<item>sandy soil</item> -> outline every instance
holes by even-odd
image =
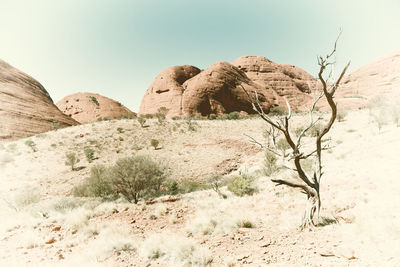
[[[389,266],[400,266],[400,179],[400,128],[392,123],[383,126],[380,132],[367,110],[349,112],[344,122],[336,122],[330,134],[332,148],[324,153],[325,171],[321,187],[322,205],[321,216],[325,223],[312,231],[298,232],[306,196],[292,189],[274,186],[270,179],[260,174],[264,153],[257,145],[251,143],[244,133],[262,142],[265,125],[261,119],[230,121],[196,121],[196,131],[189,131],[185,121],[167,121],[163,126],[152,120],[146,124],[150,127],[141,128],[136,120],[121,120],[105,121],[66,128],[13,142],[0,144],[0,254],[1,265],[22,266],[181,266],[189,265],[234,266]],[[89,176],[90,168],[97,164],[111,165],[119,158],[135,154],[148,154],[168,166],[171,177],[178,179],[188,178],[202,180],[215,173],[248,172],[257,176],[258,192],[252,196],[237,197],[226,191],[228,199],[220,199],[212,189],[171,197],[163,197],[147,203],[132,204],[123,200],[105,202],[95,199],[76,198],[71,196],[72,188]],[[78,153],[81,160],[78,171],[72,171],[64,164],[65,154],[70,151]],[[94,148],[96,159],[91,163],[87,162],[83,152],[85,146]],[[160,149],[155,150],[149,143],[152,138],[160,139]],[[36,143],[36,153],[24,143],[29,139]],[[307,118],[296,114],[295,123],[299,125]],[[241,227],[241,221],[251,222],[252,228]],[[151,259],[158,250],[160,258]]]

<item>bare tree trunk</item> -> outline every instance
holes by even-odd
[[[320,197],[319,190],[313,189],[313,194],[307,194],[307,201],[303,218],[302,223],[300,227],[301,230],[309,228],[313,228],[314,226],[318,224],[319,214],[321,203]]]
[[[327,67],[333,64],[330,59],[336,51],[337,38],[333,51],[325,57],[319,57],[318,62],[320,66],[320,70],[318,74],[319,79],[322,85],[322,91],[319,96],[314,99],[310,111],[310,124],[297,136],[297,141],[291,136],[290,123],[292,113],[289,102],[287,101],[288,112],[287,116],[279,120],[274,121],[269,115],[264,112],[258,98],[257,92],[254,92],[254,98],[242,87],[242,88],[249,98],[253,108],[260,116],[265,121],[272,127],[270,133],[274,133],[275,129],[284,135],[285,140],[292,150],[290,160],[293,160],[295,168],[288,168],[296,172],[301,181],[300,182],[283,179],[270,179],[277,185],[285,185],[294,188],[300,189],[307,197],[307,203],[300,229],[312,228],[318,224],[319,214],[321,205],[320,190],[320,181],[323,174],[322,155],[322,151],[328,148],[322,146],[322,139],[330,130],[337,116],[337,107],[334,101],[334,95],[343,77],[349,66],[350,62],[345,66],[338,78],[333,84],[329,85],[323,74]],[[326,99],[330,108],[330,118],[316,138],[315,146],[315,150],[305,153],[302,149],[301,141],[307,131],[314,127],[318,121],[322,119],[321,117],[314,121],[313,114],[316,104],[323,96]],[[312,177],[305,173],[300,163],[310,157],[316,157],[316,166]],[[267,147],[265,148],[277,154],[280,154]],[[275,142],[273,142],[276,150],[278,148]],[[273,141],[275,141],[275,135],[272,135]]]

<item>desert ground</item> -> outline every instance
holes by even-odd
[[[136,119],[102,121],[64,128],[15,141],[0,143],[0,214],[0,261],[2,266],[266,266],[400,266],[400,179],[400,128],[391,119],[390,112],[383,118],[374,117],[379,111],[375,109],[348,111],[343,121],[336,121],[329,135],[330,148],[323,152],[324,175],[321,184],[322,207],[319,226],[311,231],[299,231],[306,200],[305,195],[294,189],[275,185],[264,173],[264,150],[252,142],[248,135],[264,144],[266,123],[258,117],[238,120],[194,120],[194,129],[189,129],[186,120],[166,120],[161,124],[155,119],[148,120],[143,128]],[[91,167],[100,164],[110,166],[118,159],[134,155],[148,155],[166,167],[169,177],[181,181],[188,179],[201,182],[215,174],[229,176],[247,173],[255,177],[256,193],[242,197],[236,196],[223,187],[222,191],[227,197],[222,199],[212,188],[188,193],[143,200],[135,205],[121,198],[114,200],[72,196],[73,188],[89,177]],[[65,164],[67,152],[75,152],[80,159],[75,171]],[[304,114],[294,114],[293,125],[302,125],[309,117]],[[85,146],[94,149],[94,160],[89,163],[84,154]],[[159,140],[159,149],[154,149],[150,144],[151,139]],[[273,176],[291,176],[290,171],[283,170]],[[381,129],[377,128],[379,119],[386,119]],[[306,143],[312,142],[312,137],[306,137]],[[329,115],[320,113],[326,120]]]

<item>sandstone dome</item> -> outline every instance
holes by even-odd
[[[170,67],[161,72],[147,90],[142,100],[140,114],[156,113],[161,106],[168,109],[167,117],[178,116],[186,116],[190,114],[199,113],[203,115],[228,113],[234,111],[243,111],[249,113],[254,113],[243,88],[248,92],[257,92],[266,111],[272,106],[286,106],[285,100],[289,101],[293,109],[307,109],[312,99],[311,93],[317,84],[317,80],[305,71],[293,65],[279,64],[273,62],[264,57],[258,56],[242,56],[231,63],[225,62],[217,62],[202,71],[193,66],[187,65]]]
[[[102,119],[110,119],[128,117],[135,117],[137,114],[131,111],[120,103],[116,101],[101,95],[93,93],[77,93],[69,95],[65,97],[56,103],[57,107],[66,115],[81,123],[93,122]]]
[[[317,83],[317,80],[310,74],[300,68],[293,65],[283,64],[278,64],[262,56],[243,56],[231,62],[233,65],[245,72],[249,79],[265,88],[273,89],[278,95],[287,99],[293,109],[307,109],[312,98],[310,95]],[[279,105],[285,105],[284,102]]]
[[[0,140],[12,140],[41,133],[61,127],[65,127],[79,124],[75,120],[63,114],[54,104],[48,93],[42,85],[30,76],[13,67],[0,59],[0,118],[1,122],[0,127]]]
[[[182,97],[184,90],[183,86],[184,82],[200,73],[200,69],[196,67],[188,65],[184,65],[182,66],[175,66],[167,68],[157,75],[157,76],[146,92],[142,100],[139,113],[144,114],[155,114],[160,107],[164,107],[168,108],[168,117],[182,115]]]
[[[381,96],[393,102],[400,101],[400,50],[398,52],[385,56],[362,67],[344,77],[336,94],[336,99],[340,108],[364,108],[368,101],[378,96]]]

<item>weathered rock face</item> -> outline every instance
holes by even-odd
[[[179,116],[182,112],[182,96],[184,89],[182,85],[187,80],[200,73],[199,69],[193,66],[187,65],[182,66],[176,66],[170,67],[164,70],[156,77],[155,81],[151,84],[142,100],[139,113],[144,114],[153,114],[157,112],[158,108],[165,107],[169,109],[168,115],[169,117],[174,116]]]
[[[277,92],[278,95],[288,100],[293,109],[307,109],[312,98],[310,94],[313,89],[317,84],[317,80],[307,72],[293,65],[275,63],[264,57],[260,56],[243,56],[233,61],[232,64],[245,72],[248,77],[254,82],[265,88],[270,88]],[[278,104],[282,106],[286,104],[282,103]]]
[[[63,114],[54,104],[48,93],[41,84],[31,77],[8,64],[0,59],[0,140],[12,140],[41,133],[61,127],[65,127],[78,124],[75,120]]]
[[[248,92],[252,92],[257,91],[261,103],[265,110],[268,110],[270,106],[278,104],[279,96],[272,90],[266,89],[250,80],[243,71],[232,65],[226,62],[219,62],[212,65],[194,77],[188,80],[183,84],[184,90],[182,104],[183,114],[191,114],[200,113],[206,115],[213,113],[219,115],[235,111],[244,111],[248,113],[254,113],[248,97],[243,88]]]
[[[68,116],[81,123],[93,122],[102,119],[108,119],[121,118],[127,116],[136,116],[136,114],[118,102],[106,97],[102,96],[98,94],[90,93],[77,93],[65,97],[59,101],[56,105],[62,112]]]
[[[399,52],[392,54],[377,60],[364,66],[350,74],[344,77],[335,95],[335,99],[338,103],[338,108],[347,108],[352,109],[364,107],[368,102],[370,100],[378,96],[382,96],[391,101],[400,101],[400,50]]]
[[[224,62],[218,62],[201,72],[198,68],[191,66],[177,66],[169,68],[160,73],[144,95],[140,109],[140,114],[156,113],[159,107],[166,107],[169,111],[167,116],[186,116],[192,113],[200,113],[204,115],[228,113],[232,111],[244,111],[248,113],[254,113],[248,101],[247,97],[240,84],[249,92],[257,91],[263,106],[267,109],[272,105],[286,106],[285,99],[289,101],[293,109],[307,109],[312,99],[310,93],[317,84],[316,79],[300,68],[290,65],[277,64],[264,57],[256,56],[245,56],[237,59],[231,64]]]

